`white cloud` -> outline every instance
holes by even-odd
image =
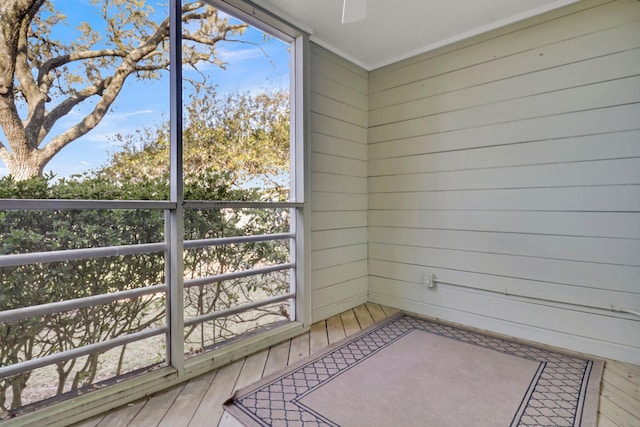
[[[154,110],[145,109],[143,110],[129,112],[117,113],[111,113],[106,116],[105,115],[105,119],[109,118],[113,120],[123,119],[140,115],[154,113]]]
[[[219,50],[217,53],[218,57],[224,61],[229,63],[238,62],[260,58],[266,58],[265,54],[258,46],[253,48],[245,49],[223,50]]]
[[[106,125],[116,125],[116,121],[121,120],[125,120],[131,117],[154,113],[154,111],[149,109],[135,111],[118,113],[111,112],[107,113],[101,121],[91,133],[99,132],[99,129]],[[88,112],[84,112],[78,109],[74,109],[67,114],[56,124],[56,128],[61,130],[57,133],[76,125]]]
[[[255,48],[227,50],[220,49],[216,51],[216,57],[230,66],[237,65],[245,61],[249,61],[261,58],[268,58],[259,48],[255,47]],[[215,69],[219,69],[219,66],[210,62],[203,61],[199,61],[196,65],[197,70],[201,73],[205,73],[210,70]],[[183,70],[187,72],[194,70],[189,67]]]

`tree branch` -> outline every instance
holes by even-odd
[[[157,71],[162,69],[166,69],[169,65],[169,60],[166,60],[166,61],[152,65],[136,65],[135,70],[138,71]]]
[[[37,123],[41,121],[46,111],[45,104],[48,99],[47,90],[41,91],[33,77],[29,63],[29,43],[28,39],[30,30],[31,22],[34,18],[46,0],[36,0],[20,24],[15,74],[18,81],[21,87],[21,92],[24,96],[27,102],[28,108],[28,113],[27,118],[23,124],[27,140],[31,148],[37,148],[35,141],[39,126],[29,125],[29,123]]]
[[[100,50],[77,52],[56,57],[48,60],[42,65],[38,71],[38,82],[40,85],[45,76],[49,74],[54,69],[66,65],[73,62],[104,57],[126,57],[128,52],[115,49],[102,49]]]
[[[105,87],[109,84],[110,79],[105,79],[98,84],[90,86],[69,97],[59,104],[50,112],[45,116],[42,125],[38,139],[38,146],[58,120],[67,114],[76,106],[85,100],[92,96],[97,95],[103,92]]]
[[[17,43],[16,62],[15,74],[21,86],[24,95],[30,108],[31,115],[33,108],[37,108],[37,105],[43,96],[38,87],[31,73],[28,60],[28,51],[29,49],[28,38],[31,22],[46,0],[35,0],[25,15],[19,23],[19,34]]]
[[[0,123],[5,133],[10,129],[12,134],[8,139],[12,152],[0,144],[0,156],[7,155],[13,158],[16,149],[27,150],[41,168],[65,146],[95,128],[104,117],[122,89],[127,78],[133,73],[158,71],[169,67],[165,43],[169,36],[169,17],[156,24],[144,21],[152,33],[128,39],[128,31],[119,25],[133,22],[134,26],[139,22],[114,19],[104,16],[111,29],[113,48],[91,49],[94,45],[89,43],[82,51],[71,51],[79,47],[74,43],[54,49],[55,42],[45,37],[40,43],[47,54],[57,54],[55,58],[43,59],[40,51],[31,52],[29,43],[33,42],[30,26],[47,0],[0,0],[0,21],[9,22],[4,16],[6,10],[16,10],[21,6],[21,19],[16,21],[16,15],[11,15],[11,25],[0,26],[0,56],[9,53],[15,62],[7,66],[0,60],[0,110]],[[227,21],[218,19],[218,11],[204,2],[196,1],[182,5],[182,21],[200,23],[200,27],[192,31],[184,30],[183,40],[210,48],[194,49],[192,62],[205,61],[215,62],[214,47],[217,43],[246,28],[246,24],[228,25]],[[52,139],[40,149],[38,149],[57,122],[84,101],[93,96],[98,96],[98,100],[92,111],[74,125]],[[15,107],[14,80],[20,83],[19,91],[24,95],[29,110],[26,120],[16,123],[15,119],[20,119]],[[77,77],[61,84],[55,96],[66,97],[48,112],[46,106],[56,79],[66,76]],[[84,64],[85,72],[77,75],[66,69],[72,63]],[[5,45],[7,28],[13,30],[15,42],[12,46]],[[101,74],[111,67],[116,67],[110,76],[103,78]],[[9,88],[8,97],[3,96],[4,87]],[[5,77],[6,70],[11,71],[8,81]],[[82,90],[75,88],[81,84],[87,84]],[[104,2],[104,13],[109,2]],[[141,78],[154,77],[142,74]],[[37,73],[34,79],[34,67]]]
[[[105,79],[98,85],[91,86],[83,96],[86,98],[100,92],[101,98],[92,111],[81,121],[53,139],[42,149],[42,153],[45,158],[49,159],[56,155],[61,149],[74,140],[84,135],[94,128],[100,122],[119,93],[127,77],[136,70],[137,62],[156,49],[162,40],[168,36],[169,28],[169,22],[167,18],[158,25],[154,34],[150,37],[139,47],[133,50],[123,58],[123,62],[117,69],[112,78]],[[52,112],[47,124],[49,129],[65,114],[59,114],[68,111],[84,99],[70,97],[55,109],[56,113]],[[96,92],[88,95],[92,91]],[[42,137],[46,136],[45,132]]]
[[[22,22],[34,5],[41,4],[42,0],[4,0],[0,5],[0,54],[3,58],[0,62],[0,96],[7,96],[11,94],[13,90],[15,67],[15,58],[18,47],[19,33],[20,26],[17,24]]]
[[[169,24],[167,19],[160,24],[153,35],[144,43],[138,48],[133,50],[124,58],[124,62],[120,65],[112,77],[102,81],[102,86],[94,86],[95,90],[104,89],[100,91],[101,97],[91,113],[77,124],[53,139],[42,149],[42,153],[45,158],[50,159],[69,143],[74,140],[84,135],[94,128],[100,122],[119,93],[122,88],[127,77],[136,70],[136,65],[139,60],[143,58],[155,49],[162,39],[168,35]],[[69,105],[76,104],[81,101],[69,100]],[[51,123],[55,123],[61,116],[60,116]]]

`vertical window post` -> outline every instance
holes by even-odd
[[[306,325],[311,325],[311,301],[310,268],[309,262],[311,253],[310,246],[310,173],[306,173],[309,168],[310,151],[308,141],[308,133],[310,128],[308,124],[309,112],[310,65],[309,52],[309,37],[304,34],[299,34],[292,43],[292,69],[294,73],[294,77],[291,82],[291,121],[292,181],[291,195],[296,202],[303,202],[303,207],[292,210],[292,216],[296,237],[296,243],[292,253],[296,263],[295,276],[295,285],[296,297],[295,304],[296,320]]]
[[[183,244],[184,230],[183,154],[182,133],[182,51],[181,47],[182,19],[182,0],[170,0],[170,201],[175,203],[175,208],[169,211],[167,224],[168,232],[165,237],[168,241],[169,253],[166,279],[169,285],[169,289],[167,297],[168,317],[167,315],[169,330],[167,348],[167,360],[170,365],[177,369],[179,377],[184,374],[184,312],[183,308],[184,278]]]

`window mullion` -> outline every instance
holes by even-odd
[[[183,260],[184,218],[183,164],[182,123],[182,42],[181,38],[182,30],[182,0],[170,0],[170,200],[176,204],[174,209],[169,210],[167,216],[166,237],[169,248],[166,279],[169,285],[167,304],[169,329],[167,347],[167,359],[169,364],[177,369],[179,377],[184,374],[184,264]]]
[[[291,69],[295,72],[290,92],[292,103],[291,107],[292,117],[291,127],[292,167],[292,186],[291,195],[296,202],[303,202],[303,206],[292,210],[293,225],[296,238],[292,252],[296,266],[295,280],[294,284],[296,295],[295,306],[296,320],[309,326],[311,322],[311,297],[310,274],[310,211],[310,166],[309,130],[310,104],[310,55],[309,36],[302,34],[295,39],[293,43]]]

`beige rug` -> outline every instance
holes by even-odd
[[[596,426],[600,379],[602,374],[603,363],[427,320],[401,314],[330,347],[324,354],[303,361],[238,392],[224,408],[246,426],[453,426],[495,427],[500,426]]]

